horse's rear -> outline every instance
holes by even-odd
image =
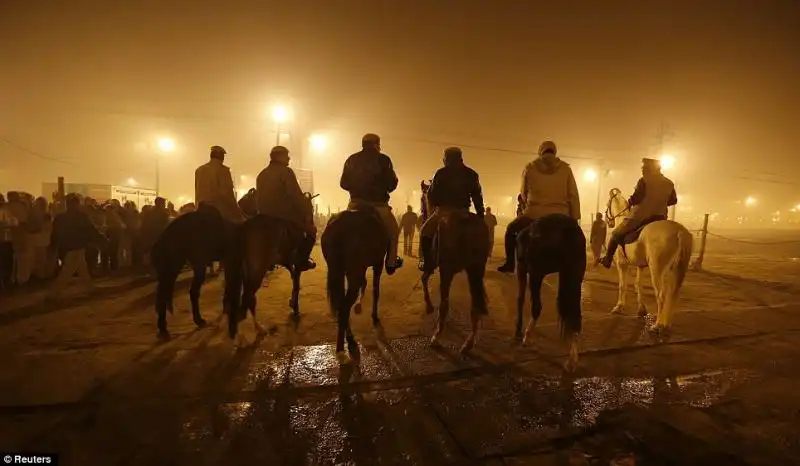
[[[562,215],[550,215],[533,222],[520,233],[519,238],[517,278],[518,277],[517,319],[516,332],[517,337],[521,336],[526,285],[531,295],[531,320],[525,332],[523,343],[530,341],[535,325],[542,312],[541,288],[547,274],[558,273],[558,288],[557,307],[563,338],[569,342],[570,354],[567,367],[572,369],[578,360],[577,338],[582,328],[581,296],[587,261],[586,250],[586,238],[578,223],[572,218]]]
[[[356,353],[359,349],[349,325],[350,312],[366,282],[366,272],[368,268],[373,267],[373,321],[377,323],[377,310],[381,275],[388,246],[388,236],[377,217],[367,210],[347,210],[331,217],[321,237],[321,249],[327,265],[327,291],[330,308],[338,322],[337,344],[336,351],[338,360],[343,364],[349,363],[349,358],[344,351],[344,342],[346,338],[350,353]]]
[[[669,328],[679,294],[689,268],[693,247],[693,237],[690,231],[680,223],[669,220],[662,220],[646,225],[643,229],[635,244],[635,257],[630,258],[638,267],[646,266],[650,269],[651,280],[656,291],[656,296],[658,313],[655,325],[650,330],[657,331]]]
[[[438,227],[435,250],[436,260],[440,275],[440,304],[437,319],[437,328],[430,342],[436,346],[444,330],[449,307],[449,295],[454,276],[461,271],[466,271],[471,297],[471,318],[472,332],[460,350],[466,354],[474,347],[480,318],[488,313],[487,298],[484,281],[486,264],[490,253],[489,230],[481,217],[471,213],[442,214]],[[425,272],[422,279],[427,311],[432,312],[433,308],[428,287],[428,281],[430,274]]]

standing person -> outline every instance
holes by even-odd
[[[85,210],[81,208],[80,199],[76,196],[69,194],[66,200],[66,211],[56,216],[54,221],[50,247],[56,251],[61,259],[62,266],[48,296],[49,299],[58,299],[75,274],[86,288],[92,288],[91,277],[86,259],[86,249],[92,244],[104,245],[106,239],[95,227]]]
[[[489,231],[489,257],[491,258],[493,254],[494,241],[495,237],[495,229],[497,225],[497,221],[496,217],[492,212],[491,207],[486,207],[484,218],[484,220]]]
[[[590,232],[590,243],[595,263],[601,258],[602,249],[605,245],[607,234],[607,225],[603,220],[603,216],[601,213],[597,213]]]
[[[10,286],[12,282],[14,263],[12,236],[13,229],[18,225],[18,220],[13,214],[4,196],[0,193],[0,289]]]
[[[418,215],[413,210],[412,206],[408,205],[406,211],[400,219],[400,225],[403,233],[404,241],[404,255],[409,256],[413,256],[413,242],[415,230],[417,227]]]
[[[398,179],[389,156],[381,152],[380,137],[372,133],[362,136],[362,150],[349,156],[345,163],[340,181],[340,187],[350,194],[349,209],[356,208],[360,205],[368,206],[374,209],[382,222],[389,239],[389,246],[386,259],[386,272],[390,276],[403,265],[403,259],[397,256],[399,234],[400,230],[397,222],[388,203],[391,193],[397,188]]]

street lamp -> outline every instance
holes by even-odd
[[[313,134],[309,139],[310,148],[314,151],[318,153],[324,151],[328,145],[328,141],[326,136],[321,134]]]
[[[288,122],[291,116],[288,108],[282,105],[277,105],[272,107],[272,118],[275,123],[277,127],[276,132],[276,146],[280,145],[281,129],[282,124]]]
[[[596,199],[596,206],[595,213],[600,213],[601,196],[602,196],[601,192],[602,178],[609,176],[611,172],[609,168],[601,172],[593,168],[589,168],[584,171],[583,176],[584,180],[591,183],[596,182],[597,183],[596,190],[597,188]],[[592,217],[594,219],[594,213]]]
[[[155,155],[155,170],[156,180],[155,184],[156,196],[160,195],[160,153],[167,153],[175,151],[175,144],[173,140],[169,138],[164,137],[157,139],[157,148],[158,150]]]
[[[667,154],[660,156],[660,162],[662,169],[670,171],[675,166],[676,160],[672,155],[665,155]]]
[[[749,207],[756,205],[757,201],[754,197],[750,196],[748,196],[745,200],[745,205]]]
[[[138,183],[137,182],[134,178],[131,177],[126,180],[128,181],[126,181],[129,186],[133,186],[133,187],[137,186]]]

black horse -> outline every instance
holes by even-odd
[[[299,303],[300,281],[302,270],[301,264],[305,259],[298,256],[298,250],[301,243],[303,233],[288,221],[264,215],[257,215],[255,208],[255,191],[251,191],[240,202],[240,206],[249,218],[241,227],[237,233],[236,246],[233,250],[234,260],[239,266],[241,282],[231,284],[232,288],[241,290],[240,305],[236,313],[229,313],[228,317],[230,337],[236,339],[237,346],[246,346],[251,343],[244,335],[238,332],[238,323],[245,319],[248,309],[252,316],[257,335],[263,335],[265,331],[255,318],[257,300],[256,295],[267,273],[279,265],[288,270],[291,276],[293,285],[289,305],[295,317],[299,315]],[[313,209],[312,200],[318,195],[304,194],[308,203],[305,207],[310,211]]]
[[[585,274],[587,257],[585,236],[577,221],[567,216],[554,214],[533,221],[517,235],[517,266],[518,289],[516,334],[517,338],[522,337],[523,313],[526,285],[530,289],[532,318],[525,332],[523,344],[529,342],[542,309],[541,296],[541,287],[546,276],[553,273],[559,273],[557,305],[562,335],[569,345],[569,356],[566,366],[567,370],[575,369],[578,361],[578,344],[577,340],[582,324],[581,302],[582,284]]]
[[[194,323],[199,327],[207,325],[199,310],[200,291],[205,280],[207,267],[214,261],[222,261],[225,272],[225,288],[223,300],[223,310],[239,308],[239,291],[237,287],[241,280],[238,276],[241,268],[231,261],[233,257],[231,251],[233,233],[218,211],[213,208],[202,207],[196,211],[184,214],[172,221],[157,239],[151,250],[151,262],[157,276],[156,308],[159,339],[168,340],[170,335],[167,329],[166,314],[167,310],[173,313],[173,297],[176,280],[187,262],[193,270],[193,278],[190,290],[190,298]]]
[[[350,358],[344,350],[345,338],[350,354],[358,355],[359,350],[358,345],[352,333],[349,322],[351,309],[366,284],[366,274],[368,267],[373,269],[373,303],[372,317],[374,326],[380,323],[377,310],[380,293],[380,280],[389,244],[389,237],[375,212],[369,207],[357,207],[332,216],[321,238],[321,248],[328,267],[327,276],[327,291],[330,308],[338,323],[336,354],[340,364],[349,364]]]

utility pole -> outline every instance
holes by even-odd
[[[675,134],[671,129],[668,123],[662,121],[659,125],[656,131],[656,135],[657,157],[661,158],[664,154],[664,147],[667,140],[674,138]],[[669,209],[669,219],[675,221],[676,206],[671,206]]]

